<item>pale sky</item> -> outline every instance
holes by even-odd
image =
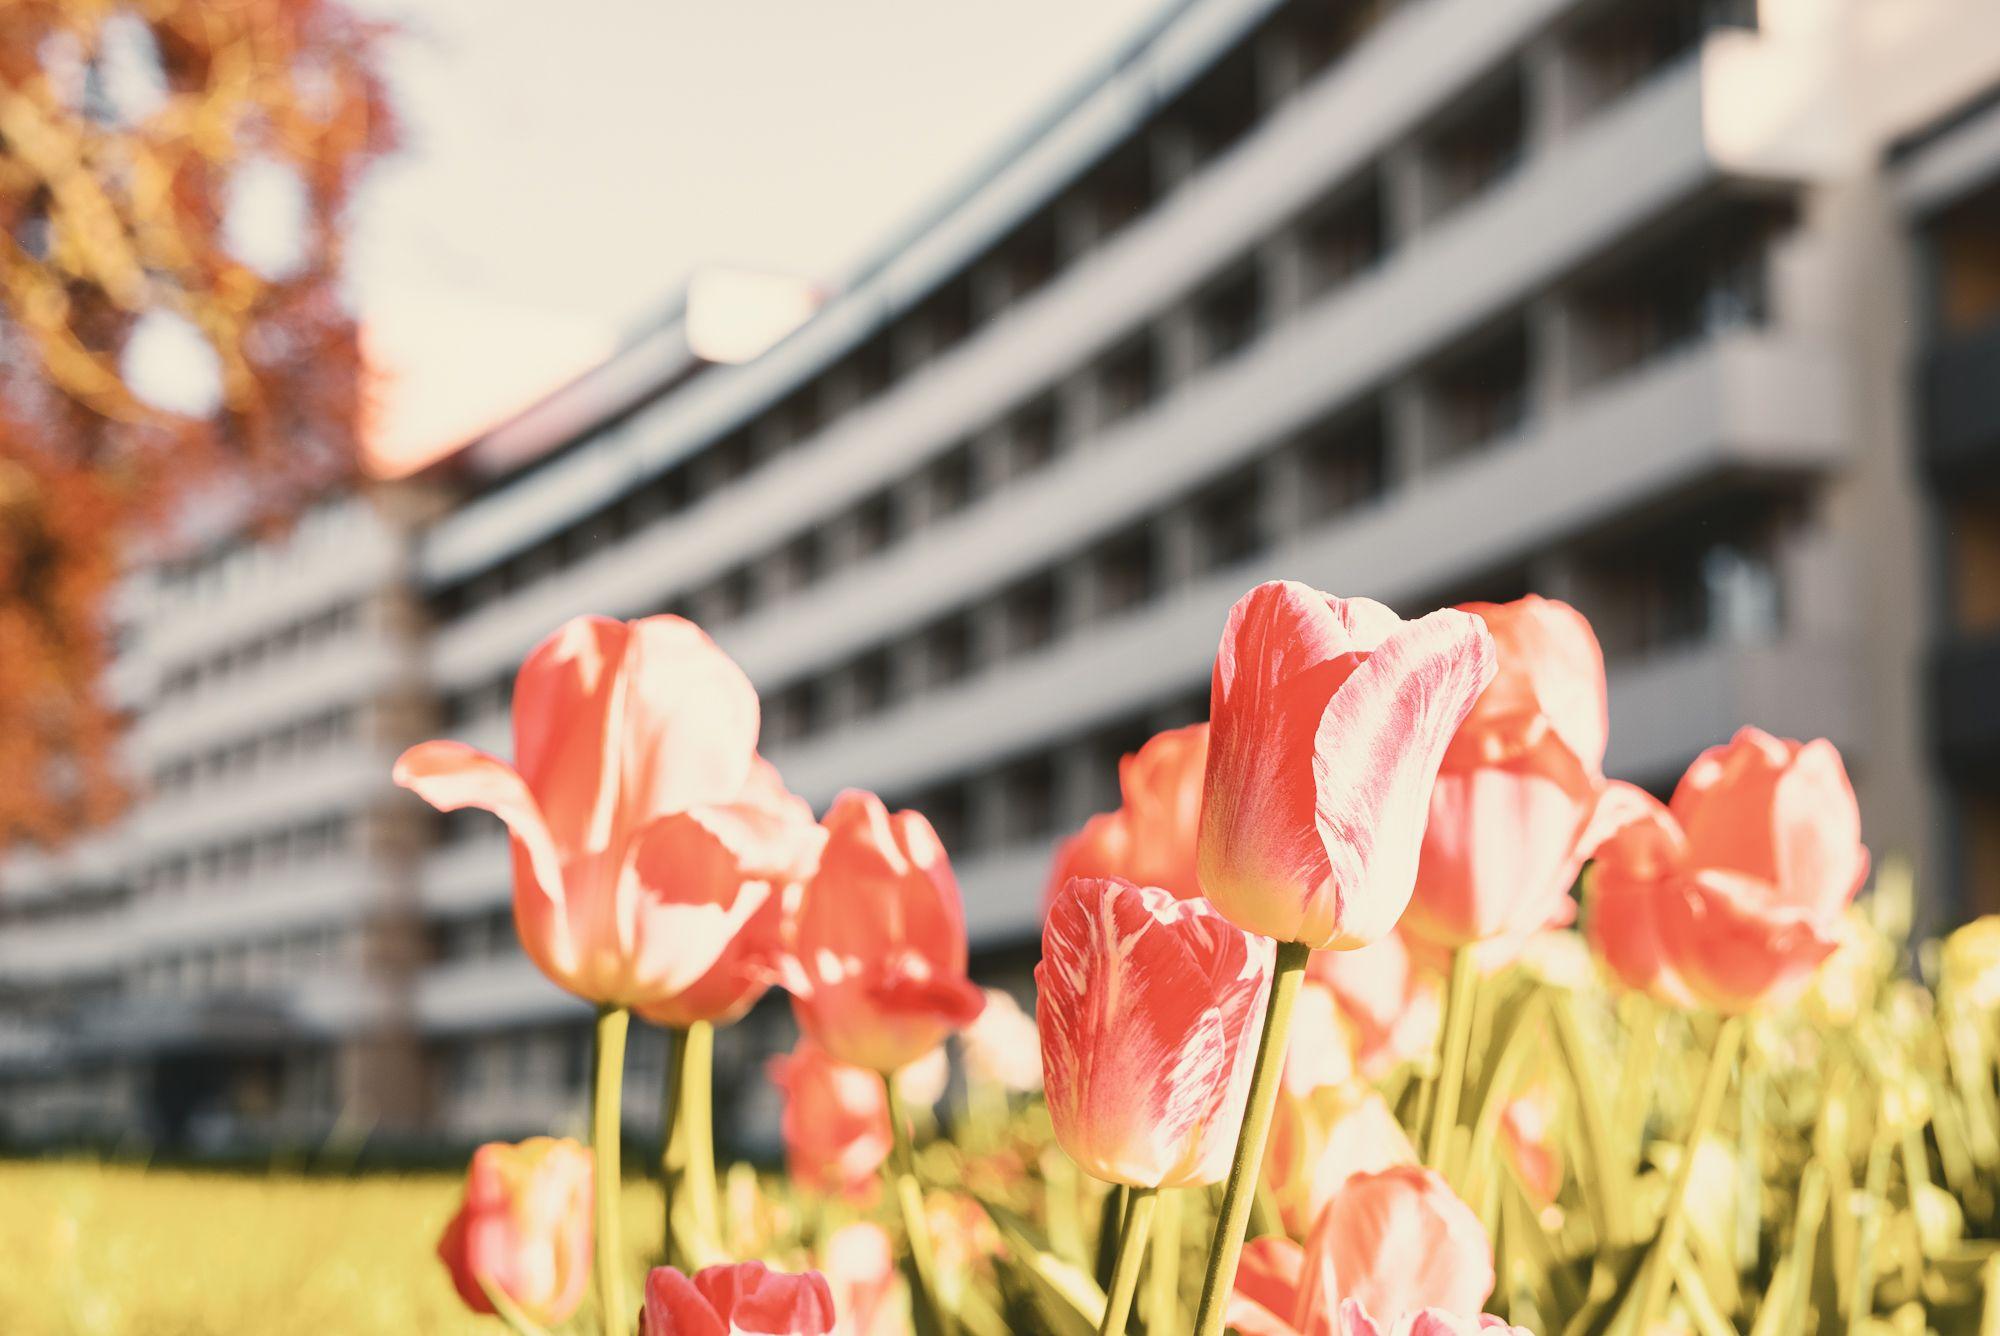
[[[661,308],[694,266],[727,261],[836,282],[1158,12],[1162,0],[577,0],[558,6],[478,0],[353,0],[362,11],[400,23],[387,74],[404,123],[406,149],[376,172],[358,206],[349,275],[373,356],[392,370],[384,446],[395,453],[450,443],[515,408],[597,357]]]

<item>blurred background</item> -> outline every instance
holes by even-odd
[[[540,977],[514,944],[504,828],[480,812],[442,819],[387,779],[402,746],[437,735],[508,753],[511,675],[528,648],[571,614],[691,616],[745,666],[764,696],[764,750],[815,805],[854,785],[927,813],[954,856],[980,977],[1024,987],[1052,843],[1116,799],[1116,761],[1157,729],[1202,718],[1222,615],[1251,583],[1280,575],[1418,610],[1533,591],[1571,601],[1594,621],[1611,665],[1612,773],[1660,789],[1741,723],[1839,744],[1855,777],[1872,848],[1913,861],[1930,927],[2000,908],[2000,17],[1991,0],[1184,0],[667,4],[590,0],[563,12],[453,0],[167,4],[109,23],[99,6],[16,0],[0,30],[0,1137],[19,1147],[82,1142],[211,1154],[334,1143],[417,1150],[576,1123],[588,1064],[588,1009]],[[773,998],[719,1045],[736,1130],[771,1126],[768,1088],[737,1077],[786,1042],[790,1017]],[[656,1124],[664,1040],[638,1030],[627,1088],[634,1127]]]

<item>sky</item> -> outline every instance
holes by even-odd
[[[427,454],[462,440],[590,364],[664,307],[694,268],[708,262],[748,265],[836,283],[1077,80],[1102,64],[1161,7],[1162,0],[577,0],[559,6],[474,0],[351,0],[361,11],[398,24],[386,67],[406,146],[376,171],[357,203],[348,279],[372,360],[385,374],[378,448],[388,457]]]

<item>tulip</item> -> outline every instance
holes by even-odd
[[[1493,640],[1478,617],[1447,609],[1408,623],[1370,599],[1338,599],[1293,582],[1272,582],[1252,590],[1231,610],[1212,676],[1210,737],[1198,845],[1200,884],[1220,912],[1245,930],[1315,948],[1351,949],[1377,940],[1393,928],[1410,900],[1431,789],[1447,745],[1494,672]]]
[[[828,1281],[817,1271],[795,1275],[771,1271],[760,1261],[706,1267],[690,1278],[671,1266],[654,1268],[647,1277],[639,1336],[830,1336],[835,1330],[835,1309]]]
[[[835,1059],[886,1074],[915,1060],[976,1019],[986,1000],[966,976],[968,949],[959,892],[944,851],[928,821],[913,811],[889,813],[875,795],[849,790],[839,795],[822,821],[828,837],[815,874],[806,885],[798,914],[795,942],[784,964],[799,1026]]]
[[[1553,1202],[1561,1189],[1564,1171],[1561,1149],[1552,1128],[1557,1113],[1554,1093],[1543,1084],[1509,1100],[1502,1110],[1499,1125],[1502,1146],[1530,1199],[1544,1206]]]
[[[588,1152],[575,1141],[536,1136],[518,1144],[489,1143],[476,1150],[470,1163],[463,1202],[441,1237],[437,1250],[464,1302],[476,1313],[495,1313],[498,1305],[511,1305],[533,1322],[552,1326],[566,1320],[579,1306],[589,1280],[591,1255],[592,1169]]]
[[[1159,733],[1119,763],[1120,809],[1095,816],[1059,847],[1045,897],[1049,902],[1071,877],[1117,877],[1141,885],[1156,885],[1185,900],[1201,894],[1196,865],[1196,847],[1209,733],[1208,724],[1196,724]]]
[[[698,850],[707,857],[690,860],[675,872],[682,885],[706,878],[719,899],[733,893],[762,896],[762,902],[706,972],[678,993],[634,1008],[643,1019],[670,1029],[683,1030],[700,1023],[724,1025],[738,1021],[779,978],[784,943],[802,884],[815,870],[827,836],[805,801],[786,790],[774,766],[759,757],[738,800],[727,811],[753,835],[733,848],[720,844]]]
[[[1332,1195],[1303,1247],[1283,1236],[1258,1239],[1246,1250],[1227,1319],[1246,1336],[1329,1336],[1333,1333],[1478,1330],[1506,1323],[1480,1315],[1495,1280],[1491,1242],[1474,1212],[1432,1171],[1403,1166],[1353,1176]]]
[[[1345,952],[1314,953],[1306,967],[1308,984],[1319,984],[1331,991],[1353,1039],[1355,1064],[1362,1079],[1376,1081],[1400,1065],[1425,1057],[1435,1048],[1440,1019],[1440,987],[1436,976],[1419,968],[1402,933],[1398,930],[1363,948]]]
[[[1585,838],[1605,782],[1602,769],[1609,731],[1603,655],[1587,621],[1566,604],[1531,596],[1511,603],[1463,605],[1485,623],[1496,647],[1497,671],[1450,743],[1433,788],[1415,890],[1401,927],[1413,936],[1447,950],[1495,941],[1509,944],[1508,957],[1543,925],[1569,921],[1569,892],[1586,853]]]
[[[525,951],[552,980],[584,1000],[619,1007],[662,1003],[702,979],[769,895],[767,880],[795,869],[800,854],[788,828],[771,822],[753,781],[758,703],[748,680],[697,626],[663,615],[627,623],[596,617],[574,618],[532,651],[517,676],[514,698],[515,765],[455,741],[428,741],[406,751],[395,765],[395,780],[445,812],[476,806],[502,817],[513,836],[515,922]]]
[[[1666,897],[1679,894],[1678,883],[1689,857],[1684,834],[1666,806],[1632,785],[1616,785],[1628,817],[1598,847],[1586,876],[1586,899],[1590,909],[1584,930],[1592,948],[1614,976],[1628,987],[1675,1007],[1694,1007],[1695,1000],[1668,960],[1661,938],[1658,907]]]
[[[1859,840],[1858,806],[1837,752],[1826,740],[1803,744],[1744,728],[1730,743],[1703,753],[1687,771],[1666,810],[1628,788],[1623,799],[1626,819],[1599,848],[1590,878],[1591,939],[1606,962],[1623,981],[1672,1003],[1701,1005],[1731,1015],[1795,999],[1840,941],[1842,914],[1866,875],[1869,855]]]
[[[1146,1189],[1218,1183],[1226,1175],[1248,1091],[1250,1057],[1264,1003],[1271,961],[1271,944],[1237,930],[1202,900],[1179,900],[1162,888],[1136,886],[1123,880],[1072,878],[1057,895],[1044,927],[1042,962],[1035,969],[1040,1034],[1049,1114],[1057,1139],[1076,1164],[1103,1180]]]
[[[1263,1167],[1263,1178],[1287,1231],[1301,1236],[1310,1230],[1336,1192],[1354,1175],[1417,1163],[1417,1153],[1383,1097],[1369,1085],[1353,1083],[1280,1094]]]
[[[890,1303],[896,1289],[897,1275],[891,1237],[881,1225],[868,1221],[855,1221],[835,1229],[822,1247],[823,1269],[835,1301],[838,1336],[889,1336],[896,1319]]]
[[[851,1199],[865,1198],[877,1182],[876,1176],[891,1153],[892,1137],[887,1096],[880,1074],[834,1060],[810,1039],[802,1038],[791,1055],[772,1059],[766,1068],[771,1080],[786,1096],[780,1127],[791,1181],[811,1191]]]
[[[1202,887],[1217,909],[1240,927],[1276,939],[1271,998],[1258,1046],[1243,1126],[1211,1247],[1196,1328],[1197,1336],[1218,1336],[1250,1209],[1250,1183],[1261,1161],[1285,1052],[1292,1003],[1310,950],[1360,948],[1386,935],[1404,913],[1412,891],[1431,788],[1450,740],[1495,672],[1493,639],[1477,616],[1444,610],[1407,624],[1372,600],[1339,600],[1301,584],[1274,581],[1252,590],[1231,609],[1212,675],[1210,745],[1196,858]]]
[[[1002,1090],[1025,1093],[1043,1089],[1043,1071],[1038,1032],[1034,1018],[1026,1013],[1009,993],[996,989],[987,989],[985,1010],[960,1036],[969,1077]]]

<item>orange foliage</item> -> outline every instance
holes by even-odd
[[[329,0],[9,0],[0,7],[0,849],[20,839],[48,842],[110,812],[117,798],[108,747],[117,729],[99,682],[108,653],[107,596],[120,565],[120,545],[160,518],[190,486],[226,477],[269,514],[353,468],[362,400],[356,326],[337,294],[344,209],[365,165],[391,145],[392,129],[374,66],[378,31]],[[194,335],[214,362],[214,402],[162,408],[137,393],[126,357],[136,330],[163,319]],[[247,257],[231,213],[252,174],[285,195],[286,251]]]

